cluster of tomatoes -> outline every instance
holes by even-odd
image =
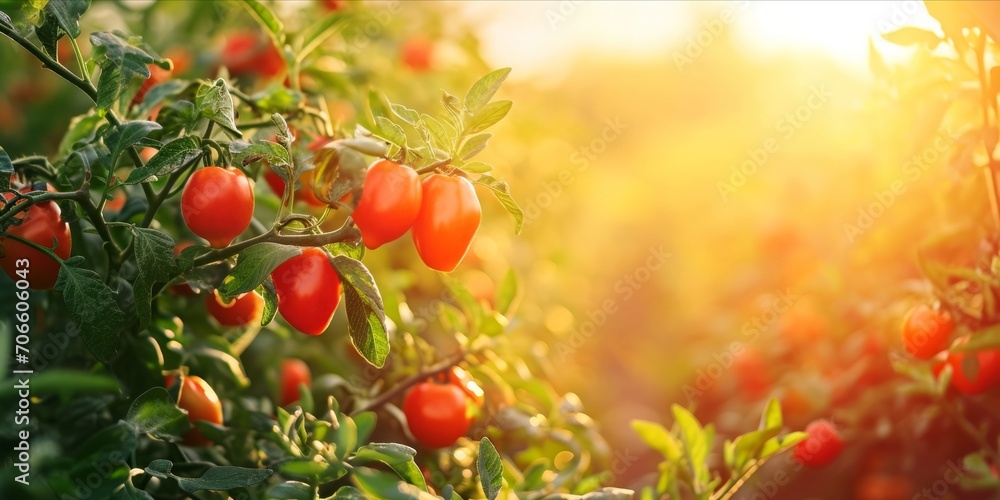
[[[456,366],[449,369],[444,381],[427,381],[415,385],[404,398],[403,407],[409,430],[418,443],[427,448],[443,448],[453,444],[466,433],[479,414],[484,403],[484,392],[467,371]],[[199,420],[218,425],[223,424],[223,412],[220,399],[210,385],[203,379],[194,375],[183,376],[177,406],[187,411],[189,421],[193,424]],[[281,363],[277,400],[283,408],[299,401],[303,390],[311,388],[311,370],[304,361],[290,357]],[[183,442],[190,446],[208,446],[212,444],[196,427],[192,427],[183,437]],[[168,388],[177,380],[173,375],[167,375],[164,382]]]
[[[935,359],[932,371],[937,377],[946,366],[952,367],[951,385],[963,394],[979,394],[995,386],[1000,380],[1000,349],[989,349],[974,351],[953,351],[943,352],[948,348],[955,325],[952,315],[948,312],[925,305],[918,305],[912,309],[903,323],[902,336],[905,349],[916,358],[923,360]],[[954,341],[953,345],[958,346],[970,341],[966,335]]]

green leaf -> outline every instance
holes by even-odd
[[[240,360],[232,354],[223,350],[204,346],[199,346],[189,351],[192,356],[196,358],[200,366],[213,370],[219,375],[233,381],[239,388],[245,388],[249,386],[250,382],[247,376]],[[218,346],[225,350],[229,347],[222,346]]]
[[[251,15],[262,27],[266,29],[276,46],[280,48],[284,43],[284,34],[283,25],[278,17],[267,7],[262,3],[256,0],[241,0],[239,3],[245,7]]]
[[[179,486],[186,492],[193,492],[199,490],[220,490],[225,491],[252,486],[263,482],[274,473],[271,469],[256,469],[228,466],[217,466],[209,469],[199,478],[177,478]]]
[[[501,491],[502,485],[503,467],[501,457],[489,439],[484,437],[480,442],[477,463],[477,470],[480,477],[480,482],[486,497],[490,500],[495,500]]]
[[[379,117],[388,118],[390,115],[390,104],[385,95],[374,89],[370,89],[368,95],[368,107],[373,121]]]
[[[302,61],[325,41],[345,27],[350,19],[349,15],[342,11],[337,11],[321,18],[301,31],[299,35],[299,41],[300,47],[296,55],[298,62]]]
[[[973,351],[990,350],[1000,348],[1000,325],[995,325],[973,332],[968,341],[963,343],[952,346],[949,350],[954,351]]]
[[[201,116],[212,121],[221,126],[228,132],[237,137],[243,134],[236,128],[233,101],[225,81],[219,78],[211,86],[203,85],[198,89],[195,99],[195,105]]]
[[[15,31],[15,28],[11,19],[6,13],[0,11],[0,23],[4,24],[9,30]]]
[[[496,310],[504,315],[508,315],[519,295],[520,290],[517,275],[512,267],[506,273],[498,289],[495,304]]]
[[[807,438],[808,434],[804,432],[792,432],[785,435],[769,439],[759,453],[759,458],[765,459],[790,448]]]
[[[274,142],[266,141],[260,141],[254,143],[243,149],[233,156],[233,163],[245,166],[249,165],[258,161],[266,161],[272,168],[277,173],[284,179],[286,176],[284,169],[276,168],[285,165],[291,165],[292,163],[288,150],[279,144]]]
[[[783,424],[782,412],[779,400],[773,397],[768,400],[768,401],[762,414],[759,426],[759,430],[777,428],[781,428]]]
[[[376,413],[371,411],[367,411],[355,415],[352,417],[358,429],[358,442],[367,442],[374,429],[377,419]]]
[[[469,117],[466,121],[465,130],[467,134],[472,134],[486,130],[500,121],[508,114],[512,106],[512,101],[506,100],[487,104]]]
[[[422,473],[413,460],[417,451],[405,445],[393,443],[373,443],[359,448],[355,454],[354,459],[362,461],[379,461],[384,463],[394,470],[401,478],[427,492],[426,483]]]
[[[442,104],[451,117],[456,127],[460,124],[462,109],[462,104],[461,100],[445,91],[442,91]]]
[[[439,148],[451,151],[454,145],[454,138],[442,124],[436,119],[426,114],[421,115],[422,122],[426,127],[435,141],[436,141]]]
[[[68,129],[60,142],[58,149],[58,156],[67,156],[75,149],[75,145],[79,142],[90,142],[94,137],[96,131],[100,125],[104,122],[104,118],[94,113],[89,113],[74,117],[71,121]]]
[[[767,441],[778,435],[781,431],[781,427],[773,427],[747,433],[739,436],[733,442],[733,454],[730,465],[735,475],[740,476],[748,469],[754,459],[759,456]]]
[[[126,315],[120,308],[116,300],[116,293],[107,286],[96,272],[79,266],[85,264],[85,258],[81,256],[74,256],[62,263],[54,289],[62,292],[71,318],[78,326],[82,340],[93,355],[103,363],[109,363],[117,353],[119,337],[126,325]]]
[[[168,175],[180,169],[185,165],[197,160],[202,157],[201,140],[195,136],[186,136],[174,140],[164,145],[144,166],[134,169],[123,183],[128,184],[137,184],[161,176]]]
[[[645,443],[658,452],[666,459],[673,462],[680,460],[682,453],[680,441],[659,423],[640,420],[633,420],[631,424],[634,430]]]
[[[898,45],[913,45],[924,44],[931,48],[935,47],[943,41],[943,39],[931,31],[914,27],[907,26],[891,32],[881,35],[885,40]]]
[[[297,481],[286,481],[286,482],[278,484],[270,488],[267,492],[266,498],[270,499],[293,500],[312,500],[315,498],[311,485]]]
[[[406,146],[406,136],[404,130],[398,125],[387,118],[380,116],[375,118],[378,128],[377,135],[385,140],[402,148]]]
[[[264,307],[260,324],[262,326],[267,326],[273,319],[277,313],[278,301],[275,287],[271,278],[267,277],[257,289],[264,299]]]
[[[353,470],[352,477],[360,489],[369,494],[366,498],[378,498],[388,500],[411,500],[436,499],[438,498],[425,492],[413,485],[400,481],[394,476],[384,472],[364,467],[358,467]]]
[[[130,44],[124,36],[118,33],[96,32],[90,35],[90,40],[93,47],[93,57],[102,70],[97,87],[97,98],[98,114],[103,115],[117,101],[123,90],[127,88],[134,77],[138,76],[147,79],[151,76],[147,65],[154,63],[154,58],[142,50]]]
[[[133,225],[131,228],[136,265],[138,270],[134,285],[134,298],[140,329],[145,328],[148,324],[151,312],[151,292],[155,283],[168,281],[177,273],[177,269],[173,251],[176,244],[168,234],[157,230],[141,228]]]
[[[355,347],[369,362],[378,367],[382,367],[389,352],[389,346],[385,320],[384,307],[380,293],[372,275],[361,262],[343,255],[337,255],[332,258],[332,262],[343,284],[350,334]]]
[[[409,124],[416,126],[420,119],[420,115],[418,112],[403,105],[392,103],[390,106],[392,113]]]
[[[187,414],[177,406],[167,390],[161,387],[155,387],[148,390],[137,398],[129,408],[125,421],[140,434],[149,434],[161,439],[172,441],[179,439],[182,434],[190,428]]]
[[[105,141],[111,152],[110,165],[115,166],[119,157],[126,149],[132,146],[155,130],[159,130],[163,127],[156,122],[144,121],[131,121],[123,124],[119,127],[112,129],[111,133],[106,137]]]
[[[144,469],[146,473],[161,479],[166,479],[171,476],[166,475],[171,471],[173,464],[170,460],[162,459],[155,459]]]
[[[485,149],[492,134],[488,133],[481,133],[468,138],[462,146],[458,154],[459,158],[463,160],[468,160],[475,156],[480,152]]]
[[[510,73],[511,68],[502,68],[489,73],[473,84],[467,93],[464,100],[464,106],[471,114],[477,111],[488,103],[499,89],[501,85]]]
[[[458,166],[463,171],[472,174],[480,174],[487,173],[491,171],[493,167],[485,163],[478,161],[474,161]]]
[[[708,470],[706,461],[712,445],[707,438],[707,432],[690,411],[681,406],[674,404],[671,409],[677,424],[680,429],[680,436],[684,446],[684,451],[693,475],[693,486],[696,493],[701,492],[707,483]]]
[[[138,107],[136,113],[137,116],[149,116],[154,108],[164,101],[167,97],[179,95],[196,83],[187,80],[177,79],[171,79],[153,86],[146,93]]]
[[[9,181],[9,176],[15,172],[13,164],[9,156],[1,145],[0,148],[0,180],[4,183],[1,187],[6,188]]]
[[[483,175],[473,182],[489,188],[504,207],[514,218],[515,226],[515,234],[519,234],[522,228],[524,218],[524,214],[511,195],[509,185],[501,179],[497,179],[488,175]]]
[[[227,300],[238,295],[249,292],[255,289],[280,265],[291,258],[301,254],[301,249],[294,246],[270,242],[264,242],[252,246],[241,251],[238,257],[237,262],[219,289],[219,293]]]
[[[90,0],[59,0],[57,1],[50,1],[46,4],[44,9],[46,14],[52,16],[62,31],[74,38],[80,37],[81,32],[79,22],[80,17],[90,8]]]

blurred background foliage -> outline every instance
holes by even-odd
[[[906,382],[891,370],[892,353],[899,353],[898,324],[906,309],[929,296],[930,288],[918,275],[917,249],[942,233],[955,235],[928,250],[947,263],[970,263],[989,224],[987,199],[970,161],[977,153],[962,129],[979,111],[962,100],[961,67],[946,68],[925,49],[889,49],[877,34],[911,23],[932,22],[919,2],[876,2],[834,15],[829,3],[808,11],[766,3],[673,4],[544,2],[467,5],[439,2],[365,2],[365,12],[345,35],[346,45],[315,61],[304,88],[325,95],[331,115],[351,131],[371,86],[413,109],[435,109],[440,94],[430,89],[462,89],[491,68],[515,68],[501,95],[516,103],[483,156],[510,185],[527,218],[522,235],[514,238],[508,214],[483,191],[484,221],[471,253],[454,274],[478,297],[491,297],[510,267],[517,271],[523,289],[513,327],[537,355],[558,392],[576,392],[610,443],[609,459],[635,456],[611,483],[622,486],[651,470],[655,462],[627,424],[632,418],[668,422],[670,403],[687,405],[724,434],[754,426],[767,395],[779,397],[793,429],[823,415],[848,429],[848,455],[825,471],[821,482],[809,474],[798,482],[803,491],[882,491],[889,499],[918,490],[921,473],[969,451],[954,429],[920,409],[898,389]],[[164,55],[187,53],[187,76],[211,75],[229,32],[258,29],[243,11],[218,2],[162,2],[147,10],[145,2],[95,2],[86,30],[127,28]],[[9,43],[0,46],[0,142],[12,157],[54,151],[73,112],[87,110],[85,99]],[[385,294],[404,293],[415,316],[434,316],[443,286],[403,239],[365,257]],[[342,346],[347,334],[287,342],[261,337],[260,353],[296,355],[341,376],[359,370]],[[407,44],[416,39],[433,47],[429,69],[419,70],[402,63]],[[312,2],[279,2],[286,25],[311,15]],[[890,58],[888,70],[869,58],[868,38]],[[800,34],[832,23],[833,41]],[[746,43],[773,27],[771,44]],[[944,458],[927,465],[919,458],[933,452]],[[783,13],[762,29],[760,17]],[[650,22],[664,19],[665,27],[650,33]],[[784,30],[783,24],[801,24],[799,31]],[[744,354],[732,355],[734,340]]]

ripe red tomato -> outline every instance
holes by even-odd
[[[736,356],[733,362],[733,369],[738,378],[742,396],[749,401],[758,401],[770,391],[773,382],[768,365],[759,351],[749,347],[742,355]]]
[[[300,398],[300,385],[311,386],[311,373],[307,364],[303,360],[292,358],[282,360],[281,369],[281,379],[280,383],[281,391],[281,406],[287,406],[299,400]]]
[[[318,248],[304,248],[301,255],[296,256],[279,265],[271,275],[273,280],[278,299],[278,311],[290,326],[308,335],[319,335],[327,329],[339,304],[341,288],[340,279],[324,251]]]
[[[428,448],[443,448],[451,445],[468,430],[469,420],[466,415],[467,407],[467,395],[462,389],[452,384],[439,384],[431,382],[424,382],[413,387],[404,399],[403,408],[409,429],[418,442]]]
[[[213,248],[222,248],[227,246],[249,226],[253,216],[254,205],[253,186],[252,181],[239,170],[232,167],[226,168],[211,166],[195,171],[189,178],[181,196],[181,210],[184,221],[193,233],[207,240]]]
[[[260,319],[263,311],[264,303],[263,298],[254,291],[240,295],[228,304],[223,304],[216,293],[207,294],[205,299],[206,309],[221,325],[229,327],[248,325]]]
[[[844,442],[835,427],[826,420],[817,420],[809,424],[804,431],[809,435],[806,439],[798,443],[794,449],[794,456],[800,463],[812,467],[818,467],[826,465],[833,461],[841,452],[844,446]]]
[[[183,378],[181,391],[177,405],[188,412],[188,419],[192,424],[196,421],[201,420],[217,424],[223,424],[223,417],[221,403],[217,395],[210,385],[198,376],[188,376]],[[205,438],[197,428],[193,428],[186,432],[183,438],[183,442],[191,446],[207,446],[213,443]]]
[[[964,394],[978,394],[986,391],[1000,382],[1000,349],[979,351],[949,351],[946,363],[952,367],[951,385]],[[972,365],[967,370],[964,364],[973,362],[969,357],[974,357],[975,363],[979,365],[974,370],[974,376],[970,377],[967,372],[973,370]],[[968,341],[968,337],[964,337],[956,343],[960,345]]]
[[[404,64],[415,71],[421,72],[430,69],[432,61],[433,49],[434,48],[432,42],[422,37],[413,37],[404,41],[401,46],[401,57]]]
[[[139,90],[131,102],[132,106],[142,102],[148,91],[153,87],[170,79],[172,72],[171,70],[164,69],[154,64],[149,64],[148,66],[150,74],[150,77],[144,80]]]
[[[299,181],[301,185],[295,192],[295,200],[302,201],[311,206],[318,207],[325,207],[326,203],[323,202],[316,197],[311,187],[313,175],[313,169],[302,173],[299,177]],[[286,183],[277,173],[270,169],[265,172],[265,179],[267,183],[279,198],[283,196]]]
[[[243,32],[232,34],[226,39],[221,56],[221,64],[226,67],[232,76],[256,75],[266,79],[277,77],[285,71],[285,63],[283,57],[279,51],[268,38],[255,33]]]
[[[69,258],[72,248],[72,240],[69,226],[61,217],[61,210],[54,201],[46,201],[34,205],[15,216],[21,223],[7,227],[6,233],[54,250],[55,254],[62,259]],[[2,251],[0,258],[0,268],[15,281],[24,279],[29,283],[29,287],[36,290],[49,290],[53,288],[57,279],[60,267],[60,263],[38,250],[26,244],[0,235],[0,247]],[[13,193],[4,193],[5,200],[13,199]],[[23,188],[21,192],[30,192],[29,188]],[[18,275],[18,269],[24,276]]]
[[[170,292],[176,295],[185,296],[195,295],[200,292],[186,283],[178,283],[180,284],[172,285],[169,289]],[[193,245],[192,241],[181,241],[176,244],[174,248],[175,257],[180,255],[183,250]]]
[[[954,328],[954,322],[951,315],[946,311],[936,310],[926,305],[921,304],[912,309],[903,323],[902,332],[903,343],[906,350],[919,359],[929,359],[947,347],[950,336]]]
[[[321,3],[327,12],[334,12],[343,8],[343,4],[342,0],[321,0]]]
[[[419,177],[413,169],[387,160],[380,160],[373,164],[367,171],[361,198],[352,215],[361,233],[364,244],[368,249],[375,249],[402,236],[411,228],[421,208],[422,189]]]
[[[481,207],[472,184],[465,178],[433,174],[422,181],[422,199],[419,213],[413,225],[413,241],[422,260],[427,266],[438,271],[449,272],[455,269],[467,252],[480,224],[482,216]]]
[[[467,418],[471,424],[480,413],[485,402],[485,394],[483,390],[468,371],[456,366],[451,369],[448,373],[448,379],[449,383],[458,387],[467,395],[467,409],[466,414]]]

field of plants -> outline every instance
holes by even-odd
[[[1000,46],[1000,4],[991,2],[475,2],[308,0],[0,0],[0,499],[700,499],[1000,499]]]

